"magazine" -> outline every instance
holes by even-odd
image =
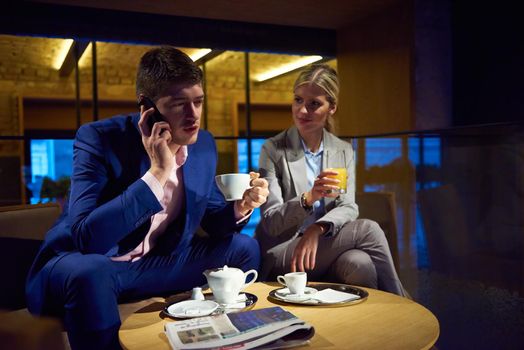
[[[246,349],[257,348],[265,350],[297,346],[307,344],[314,334],[314,328],[279,306],[255,310],[196,318],[174,322],[170,322],[165,325],[165,332],[172,348],[177,349]]]

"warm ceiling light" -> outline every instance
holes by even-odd
[[[82,68],[83,68],[88,65],[89,61],[87,60],[88,52],[91,52],[92,48],[92,42],[89,42],[88,46],[86,48],[82,54],[78,62],[79,67]]]
[[[211,49],[201,49],[197,50],[188,56],[195,62],[206,55],[212,51]]]
[[[70,49],[74,42],[73,39],[64,39],[62,42],[57,54],[54,60],[53,67],[55,69],[59,71]]]
[[[324,57],[316,55],[314,56],[306,56],[299,59],[276,68],[271,69],[265,72],[260,74],[255,77],[255,81],[260,82],[267,80],[286,73],[320,60]]]

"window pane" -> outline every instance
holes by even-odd
[[[30,140],[31,166],[27,169],[30,174],[30,182],[26,183],[32,194],[28,196],[30,203],[44,203],[59,198],[64,198],[67,192],[70,177],[72,172],[73,148],[73,140]]]

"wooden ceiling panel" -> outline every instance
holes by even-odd
[[[90,0],[36,0],[36,2],[117,10],[200,18],[266,24],[270,24],[331,29],[337,29],[348,25],[355,21],[385,9],[403,0],[325,0],[321,1],[315,0],[248,0],[200,0],[184,1],[162,0],[112,0],[108,1]]]

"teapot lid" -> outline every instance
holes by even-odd
[[[209,275],[220,277],[224,277],[231,276],[241,271],[240,269],[232,267],[227,267],[229,266],[225,265],[221,268],[217,268],[209,270]]]

